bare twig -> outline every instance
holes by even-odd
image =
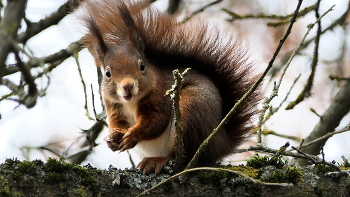
[[[103,117],[105,115],[105,111],[103,109],[103,112],[99,115],[97,115],[94,102],[94,93],[92,84],[91,84],[92,100],[93,110],[95,118],[96,121],[101,123],[108,128],[108,124],[107,123]]]
[[[305,143],[308,143],[329,133],[334,131],[339,124],[342,119],[350,110],[350,81],[346,81],[346,82],[336,95],[333,100],[333,102],[322,116],[322,118],[315,127],[309,136],[305,139]],[[330,136],[328,136],[306,147],[302,147],[301,150],[307,153],[312,154],[318,154],[320,151],[320,147],[324,146],[325,143]]]
[[[18,42],[21,43],[26,43],[29,39],[51,26],[56,25],[67,15],[71,13],[73,10],[77,8],[79,4],[77,3],[82,0],[68,0],[68,1],[59,7],[57,11],[53,13],[49,16],[35,23],[31,23],[27,20],[27,26],[28,26],[25,32],[21,33],[18,37]]]
[[[66,59],[72,56],[75,52],[79,52],[82,48],[82,45],[80,41],[77,41],[70,44],[69,45],[66,49],[63,49],[58,52],[48,56],[40,58],[34,58],[29,61],[24,63],[25,67],[29,70],[32,68],[38,67],[44,65],[42,64],[51,63],[62,62]],[[5,71],[5,76],[8,75],[15,73],[20,71],[17,65],[15,64],[13,65],[8,65]]]
[[[293,140],[299,142],[301,142],[302,139],[298,137],[294,136],[287,135],[281,134],[271,130],[263,130],[262,133],[262,135],[272,135],[284,138]]]
[[[18,67],[20,70],[22,74],[24,80],[28,85],[28,96],[35,97],[37,97],[37,93],[38,93],[36,85],[34,81],[34,79],[29,70],[26,69],[22,61],[17,52],[15,52],[15,58],[17,62]]]
[[[334,6],[332,6],[329,10],[325,12],[322,16],[317,19],[316,22],[310,25],[308,25],[308,29],[298,46],[293,52],[291,56],[290,56],[282,73],[281,77],[280,77],[278,82],[277,85],[274,83],[274,88],[272,93],[270,97],[267,98],[264,102],[264,107],[261,113],[263,114],[259,117],[259,125],[257,135],[257,142],[260,143],[261,143],[261,134],[262,130],[263,116],[267,109],[268,109],[268,105],[272,100],[274,97],[278,95],[278,91],[280,87],[285,74],[290,65],[292,60],[293,60],[297,53],[301,48],[305,39],[311,30],[314,25],[320,21],[323,16],[324,16],[333,9]]]
[[[323,164],[327,165],[333,168],[339,172],[342,171],[339,168],[339,167],[332,163],[326,162],[324,159],[324,154],[322,150],[322,153],[323,157],[322,161],[317,161],[315,160],[311,157],[305,153],[301,151],[293,146],[292,145],[292,149],[296,150],[298,153],[303,155],[307,157],[308,159],[309,160],[314,164],[316,165]],[[322,149],[323,151],[323,148]]]
[[[288,20],[292,17],[293,17],[294,13],[293,13],[286,15],[272,15],[260,14],[254,15],[250,14],[246,15],[240,15],[232,11],[230,11],[224,8],[220,9],[232,17],[229,21],[233,21],[236,19],[240,20],[247,19],[268,19],[281,20],[277,22],[271,22],[266,25],[276,27],[278,26],[287,24],[291,21]],[[302,10],[298,12],[297,18],[303,17],[304,16],[312,10],[314,9],[314,5],[307,7]]]
[[[181,23],[185,23],[186,22],[199,13],[202,12],[209,7],[210,7],[223,1],[224,0],[217,0],[215,1],[214,1],[206,5],[192,13],[189,17],[185,18]]]
[[[102,131],[104,127],[104,125],[100,122],[95,122],[88,130],[84,130],[85,135],[83,136],[87,136],[86,141],[80,146],[82,147],[79,152],[79,154],[74,154],[74,156],[68,156],[72,159],[71,162],[73,164],[79,164],[83,162],[87,157],[93,148],[99,144],[94,143],[96,142],[95,141],[99,135]]]
[[[80,63],[78,59],[78,52],[74,52],[73,55],[74,59],[75,59],[78,70],[78,71],[81,81],[83,88],[85,100],[84,104],[84,108],[86,112],[86,116],[91,120],[93,120],[90,116],[90,114],[88,108],[87,101],[88,99],[86,89],[86,85],[84,80],[82,74],[80,66]]]
[[[303,148],[304,148],[309,146],[313,144],[322,140],[327,139],[332,136],[338,134],[349,131],[350,129],[350,125],[349,125],[344,128],[338,131],[331,132],[326,134],[325,135],[318,138],[314,140],[310,141],[309,142],[304,144],[301,146],[298,147]]]
[[[329,75],[329,79],[334,80],[339,80],[337,81],[346,80],[350,80],[350,77],[342,77],[331,75]]]
[[[36,102],[37,97],[32,97],[27,94],[22,86],[19,86],[7,79],[2,79],[2,84],[9,88],[9,89],[13,91],[14,94],[18,96],[18,99],[8,98],[6,99],[11,100],[17,102],[24,105],[28,108],[30,108],[34,106]]]
[[[321,119],[322,119],[322,116],[315,111],[315,109],[311,108],[310,109],[311,113],[312,112]]]
[[[13,48],[13,42],[15,42],[17,38],[17,32],[20,26],[21,21],[24,16],[25,8],[27,1],[28,0],[14,0],[12,1],[8,1],[4,11],[4,16],[1,21],[0,24],[0,82],[1,82],[4,75],[5,69],[5,62],[9,54]]]
[[[271,106],[269,108],[269,112],[265,117],[263,120],[262,117],[259,117],[259,121],[260,119],[262,120],[261,125],[259,122],[259,127],[262,127],[263,122],[264,123],[268,120],[276,113],[277,113],[282,106],[287,100],[290,94],[290,93],[294,87],[296,83],[299,79],[301,75],[300,73],[297,78],[293,81],[293,83],[290,88],[282,102],[280,103],[278,107],[275,108]],[[264,113],[261,113],[261,116],[264,116]],[[274,95],[274,93],[271,94]],[[269,101],[268,103],[270,103]]]
[[[318,27],[317,30],[317,34],[315,40],[315,45],[313,59],[311,65],[311,72],[306,84],[304,88],[298,96],[296,100],[295,101],[290,103],[286,108],[286,110],[288,110],[292,109],[298,104],[303,101],[303,100],[311,95],[311,90],[312,88],[315,75],[317,63],[318,63],[318,55],[319,45],[321,34],[321,29],[322,31],[321,25],[321,21],[319,20],[317,22]],[[318,19],[320,18],[319,11],[318,13],[319,8],[320,0],[318,0],[315,6],[315,15],[316,19]],[[327,11],[323,16],[328,12],[330,11]]]

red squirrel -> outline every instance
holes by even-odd
[[[106,109],[109,128],[109,135],[105,139],[109,148],[113,151],[123,151],[134,148],[143,160],[137,167],[146,172],[154,170],[158,174],[167,162],[174,157],[174,126],[172,102],[169,96],[165,96],[166,91],[170,89],[174,82],[172,71],[177,68],[181,71],[191,68],[185,76],[180,95],[180,108],[184,135],[185,163],[189,162],[200,145],[216,127],[233,106],[253,84],[258,79],[253,64],[249,63],[243,48],[233,35],[228,32],[224,33],[198,19],[193,19],[181,25],[175,17],[162,13],[151,6],[149,1],[140,1],[104,0],[96,1],[86,0],[81,2],[82,12],[80,18],[86,30],[83,42],[95,59],[96,65],[102,68],[104,75],[101,87],[104,105]],[[198,165],[211,165],[233,152],[242,142],[252,129],[251,119],[257,112],[257,105],[261,95],[257,90],[239,109],[224,127],[209,143],[207,147],[198,160]]]

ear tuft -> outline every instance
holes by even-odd
[[[107,47],[105,43],[102,35],[101,32],[98,27],[95,20],[91,17],[89,17],[88,24],[88,28],[91,34],[93,39],[91,45],[92,43],[92,49],[101,61],[102,60],[103,60],[105,55],[107,51]]]
[[[129,28],[129,33],[128,31],[129,38],[128,38],[138,50],[141,53],[143,53],[144,49],[144,44],[142,39],[137,30],[137,28],[133,18],[132,17],[127,5],[123,3],[122,2],[119,6],[119,11],[125,25],[125,26]]]

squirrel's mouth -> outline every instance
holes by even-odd
[[[131,94],[127,94],[129,95],[123,96],[123,98],[124,100],[129,101],[132,99],[133,95]]]

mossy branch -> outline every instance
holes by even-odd
[[[175,127],[174,138],[175,162],[175,170],[179,169],[179,167],[183,164],[185,155],[185,152],[183,138],[184,134],[183,132],[181,115],[180,100],[180,95],[185,74],[190,70],[190,68],[186,68],[184,72],[180,73],[178,69],[174,70],[173,72],[174,82],[175,82],[171,89],[166,92],[166,95],[169,95],[172,101],[172,106],[174,114],[174,123]]]
[[[203,167],[199,167],[201,168],[197,168],[187,169],[164,180],[151,188],[141,193],[136,197],[139,197],[148,194],[148,193],[169,181],[173,180],[178,177],[190,172],[207,170],[208,171],[226,172],[235,174],[239,176],[241,176],[250,180],[251,182],[263,185],[274,186],[282,186],[286,187],[293,186],[293,184],[289,183],[277,183],[263,182],[250,177],[251,176],[248,176],[239,171],[235,171],[228,169],[221,168]]]

